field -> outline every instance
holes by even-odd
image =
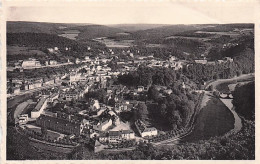
[[[241,35],[239,33],[235,32],[230,32],[232,31],[226,32],[212,32],[202,31],[198,31],[195,33],[200,33],[211,34],[224,35],[234,36]]]
[[[41,55],[45,55],[45,53],[41,51],[31,48],[27,47],[13,46],[7,46],[7,53],[8,55],[12,55],[25,54],[25,55],[27,54],[31,54],[35,55],[33,54]]]
[[[94,40],[104,44],[108,47],[116,47],[121,48],[133,46],[133,44],[134,40],[117,40],[105,38],[98,38],[94,39]]]
[[[183,139],[184,142],[195,142],[199,140],[206,140],[212,137],[224,135],[226,133],[230,130],[234,128],[234,119],[233,115],[229,110],[220,100],[216,98],[212,98],[207,104],[204,108],[202,108],[195,123],[195,126],[191,134],[184,138]]]
[[[30,58],[44,58],[48,55],[42,51],[38,50],[34,48],[28,47],[12,46],[7,46],[7,60],[8,62],[12,62],[20,60],[22,60]]]
[[[59,36],[68,38],[69,39],[76,40],[77,37],[80,32],[81,31],[75,30],[66,30],[68,31],[64,31],[63,30],[64,34],[60,34]]]

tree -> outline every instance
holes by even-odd
[[[47,128],[45,127],[41,127],[41,133],[43,137],[46,137],[47,133]]]
[[[135,111],[135,118],[138,119],[145,120],[147,117],[148,113],[147,106],[146,107],[145,103],[139,103],[136,110]]]
[[[157,102],[159,97],[159,92],[155,87],[154,85],[150,87],[148,91],[148,98],[151,99],[152,99]]]

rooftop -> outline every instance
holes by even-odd
[[[36,106],[33,110],[34,111],[39,111],[42,106],[48,97],[47,96],[43,96],[40,100]]]

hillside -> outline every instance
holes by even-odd
[[[7,32],[10,33],[28,33],[26,32],[35,33],[42,33],[53,34],[57,34],[62,33],[62,30],[73,27],[78,26],[82,26],[82,24],[73,24],[57,23],[53,23],[37,22],[33,22],[15,21],[17,22],[12,21],[8,21],[7,24]]]
[[[105,26],[101,25],[90,25],[86,26],[81,26],[69,28],[67,29],[72,30],[76,30],[80,31],[79,36],[78,34],[77,40],[84,41],[87,39],[92,39],[102,37],[107,37],[116,35],[118,33],[124,32],[123,30],[115,28]]]
[[[86,41],[87,39],[91,39],[99,37],[105,37],[114,35],[121,32],[125,32],[123,30],[111,27],[103,26],[104,25],[83,24],[74,24],[56,23],[52,23],[32,22],[22,22],[24,21],[18,22],[14,22],[11,21],[7,22],[7,32],[10,33],[36,33],[57,34],[62,34],[66,32],[66,31],[77,30],[80,32],[78,38],[80,40]]]
[[[138,31],[151,29],[158,28],[164,26],[169,26],[171,25],[161,24],[118,24],[114,25],[107,25],[107,26],[115,28],[120,29],[126,32],[133,32]]]
[[[86,55],[95,55],[102,51],[106,51],[106,47],[102,44],[91,40],[87,40],[83,43],[79,42],[63,37],[51,34],[41,33],[7,33],[7,58],[8,62],[26,59],[32,57],[36,57],[42,62],[48,59],[54,59],[58,61],[66,61],[67,58],[71,59],[78,58],[82,58]],[[59,54],[50,54],[47,50],[47,48],[59,47]],[[66,47],[71,49],[66,51]],[[91,50],[88,50],[88,47],[91,47]]]

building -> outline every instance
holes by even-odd
[[[69,91],[65,93],[65,97],[66,101],[69,101],[76,100],[81,97],[81,93],[79,91],[75,90],[69,90]]]
[[[233,62],[233,59],[230,57],[225,57],[224,60],[226,61]]]
[[[101,143],[105,143],[108,142],[108,133],[101,133],[99,136],[99,140]]]
[[[36,125],[42,127],[65,134],[69,135],[73,134],[77,136],[81,135],[81,134],[83,130],[84,124],[83,126],[82,122],[73,120],[69,118],[65,119],[61,117],[56,116],[40,115],[40,116],[36,121]]]
[[[100,105],[98,100],[92,99],[90,102],[90,106],[91,110],[96,110],[100,109]]]
[[[195,60],[195,63],[203,64],[207,64],[207,60],[203,59],[199,60]]]
[[[57,65],[57,61],[53,60],[51,60],[49,61],[50,65]]]
[[[99,122],[95,125],[93,125],[93,129],[95,130],[104,131],[110,127],[111,125],[112,127],[112,121],[113,120],[109,119],[105,121],[101,121]]]
[[[138,86],[137,91],[139,92],[143,92],[144,91],[144,87],[142,86]]]
[[[24,115],[20,115],[19,118],[18,122],[20,125],[25,124],[28,122],[28,114],[22,114]]]
[[[109,131],[108,135],[109,135],[108,139],[109,143],[120,143],[122,141],[121,132],[119,131]]]
[[[43,111],[47,106],[48,98],[47,96],[43,96],[37,104],[35,108],[31,111],[31,118],[38,118],[43,112]]]
[[[53,93],[49,98],[49,102],[53,102],[56,98],[57,100],[59,96],[59,93]]]
[[[42,87],[42,82],[41,81],[38,81],[30,83],[29,82],[28,87],[29,91],[30,89],[34,89],[37,88]]]
[[[31,58],[27,59],[29,60],[24,60],[22,63],[22,67],[25,68],[37,67],[41,66],[40,62],[35,59]]]
[[[148,128],[141,120],[137,120],[135,123],[135,125],[141,137],[147,137],[156,136],[158,133],[157,129],[153,127]]]
[[[81,76],[81,74],[77,73],[71,73],[70,76],[70,83],[79,81]]]
[[[141,137],[145,137],[156,136],[158,133],[157,129],[153,127],[149,128],[145,128],[144,131],[141,132]]]
[[[15,94],[19,94],[20,92],[20,87],[16,87],[14,88],[13,89],[13,93]]]
[[[126,140],[134,140],[135,138],[135,133],[131,130],[122,130],[118,131],[109,131],[108,133],[104,133],[100,134],[99,139],[100,142],[104,143],[108,142],[109,143],[119,143]]]
[[[131,130],[122,130],[121,132],[121,136],[123,140],[131,140],[135,139],[135,133]]]

